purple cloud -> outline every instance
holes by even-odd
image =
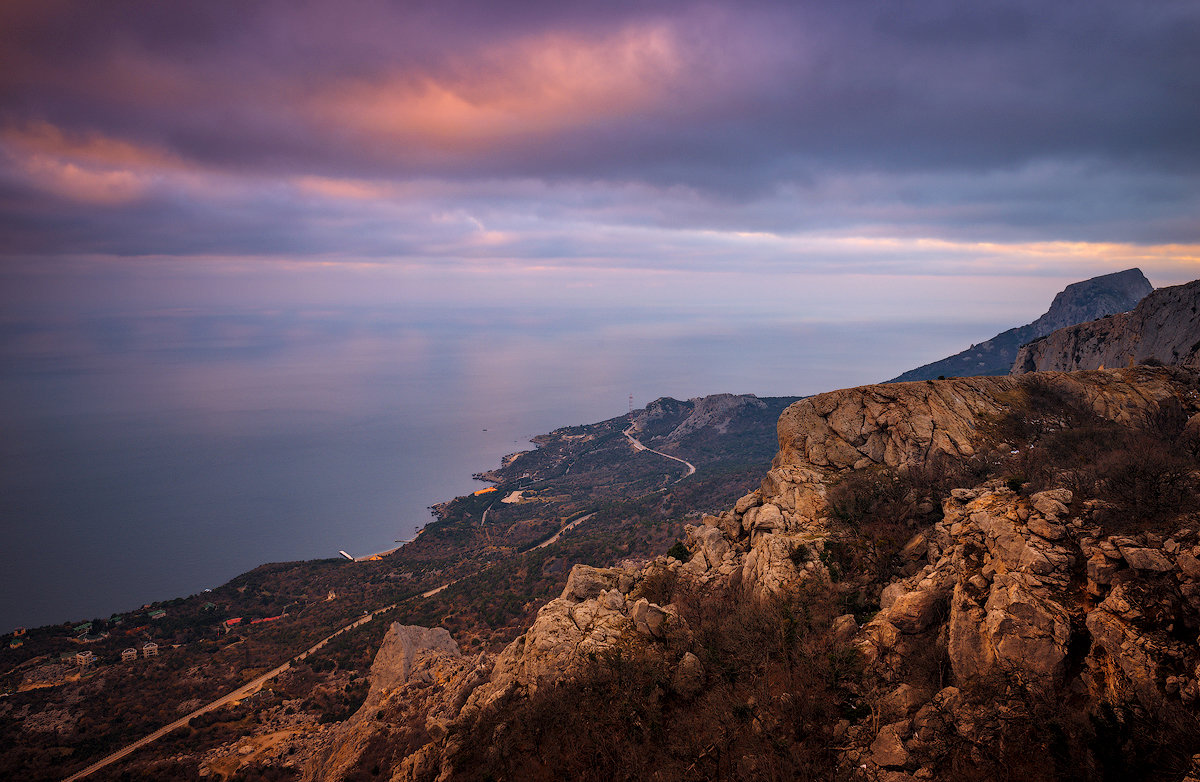
[[[347,255],[425,259],[481,252],[600,257],[644,230],[938,237],[955,241],[1200,243],[1196,186],[1200,155],[1200,13],[1193,4],[1061,3],[606,3],[286,3],[26,2],[0,10],[0,230],[7,253]]]

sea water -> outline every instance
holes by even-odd
[[[504,307],[477,303],[471,306],[265,307],[250,305],[148,309],[121,313],[9,317],[0,327],[0,518],[3,522],[5,562],[0,571],[0,630],[110,615],[156,600],[196,593],[265,562],[334,557],[341,548],[357,556],[392,548],[432,519],[427,506],[480,487],[470,475],[495,466],[504,454],[529,448],[528,438],[557,427],[606,420],[662,396],[686,398],[720,392],[799,395],[880,380],[989,336],[1003,324],[977,324],[964,333],[962,324],[839,322],[741,316],[709,309]]]

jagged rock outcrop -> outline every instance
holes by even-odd
[[[1040,696],[1067,691],[1096,703],[1130,703],[1152,712],[1171,703],[1189,708],[1200,696],[1200,650],[1193,641],[1200,627],[1200,582],[1193,562],[1200,542],[1194,528],[1183,527],[1170,534],[1105,535],[1094,521],[1095,505],[1074,503],[1070,490],[1052,490],[1026,497],[997,484],[957,492],[944,505],[945,516],[928,535],[928,564],[917,574],[892,584],[884,593],[882,609],[862,631],[859,642],[865,659],[885,684],[924,694],[887,713],[896,720],[877,733],[861,729],[851,759],[868,765],[868,778],[881,778],[888,767],[936,768],[947,746],[958,741],[982,746],[995,739],[998,704],[968,694],[985,687],[989,698],[1015,698],[1017,692],[1031,690]],[[953,681],[942,683],[937,663],[930,665],[930,648],[949,664]]]
[[[1070,284],[1055,296],[1047,312],[1030,324],[1008,330],[955,355],[906,372],[888,382],[905,382],[946,377],[1007,374],[1022,345],[1060,329],[1133,309],[1139,301],[1154,289],[1139,269],[1134,268]]]
[[[304,779],[334,782],[352,775],[373,742],[413,743],[414,732],[420,735],[439,735],[452,717],[457,716],[467,697],[490,674],[491,662],[486,656],[464,657],[447,630],[393,623],[385,636],[370,670],[370,688],[363,704],[328,740],[329,749],[305,770]]]
[[[577,564],[572,570],[562,595],[541,608],[528,631],[505,648],[497,658],[492,679],[471,697],[470,708],[482,708],[518,689],[533,694],[543,683],[570,677],[584,659],[607,651],[635,634],[647,637],[661,637],[679,626],[673,607],[656,605],[638,594],[637,588],[646,575],[657,570],[678,568],[680,563],[663,559],[635,572],[614,568],[597,568]]]
[[[1143,299],[1133,311],[1107,317],[1056,331],[1021,348],[1012,367],[1012,374],[1051,370],[1068,371],[1106,367],[1120,367],[1149,360],[1200,370],[1200,280],[1182,285],[1158,289]]]
[[[432,742],[403,760],[395,778],[407,780],[444,779],[456,773],[449,763],[461,747],[462,737],[446,733],[468,726],[484,712],[514,697],[530,698],[541,686],[575,677],[586,663],[620,646],[643,645],[687,630],[674,606],[658,606],[639,593],[647,578],[681,570],[681,562],[663,557],[634,570],[575,565],[561,595],[541,608],[528,631],[508,645],[493,661],[463,670],[448,688],[459,695],[452,704],[440,706],[441,729],[429,733]],[[684,655],[674,662],[674,684],[683,695],[695,693],[702,671],[698,659]],[[487,677],[477,675],[486,669]]]

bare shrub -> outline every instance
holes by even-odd
[[[869,573],[875,578],[886,578],[896,570],[898,553],[910,536],[919,514],[919,503],[910,485],[896,471],[887,469],[872,469],[850,472],[828,490],[827,498],[832,517],[846,526],[850,534],[835,551],[840,569],[848,572]]]
[[[1188,511],[1196,506],[1195,486],[1192,474],[1195,467],[1194,461],[1173,451],[1162,441],[1146,436],[1127,438],[1121,448],[1111,451],[1097,461],[1097,470],[1101,483],[1101,497],[1113,504],[1112,520],[1123,519],[1138,522],[1143,525]]]
[[[636,591],[636,597],[643,597],[653,604],[666,605],[672,601],[678,580],[678,575],[676,571],[663,569],[651,572],[639,584]]]

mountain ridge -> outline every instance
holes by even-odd
[[[1022,346],[1014,360],[1012,374],[1046,370],[1065,371],[1124,366],[1131,363],[1150,361],[1200,370],[1200,279],[1186,284],[1157,289],[1142,300],[1131,312],[1121,313],[1060,329]]]
[[[1047,335],[1058,329],[1133,309],[1140,300],[1153,291],[1153,287],[1138,267],[1103,275],[1070,284],[1055,296],[1048,310],[1034,322],[1007,330],[954,355],[905,372],[887,382],[903,382],[950,377],[1008,374],[1020,347],[1030,341]]]

